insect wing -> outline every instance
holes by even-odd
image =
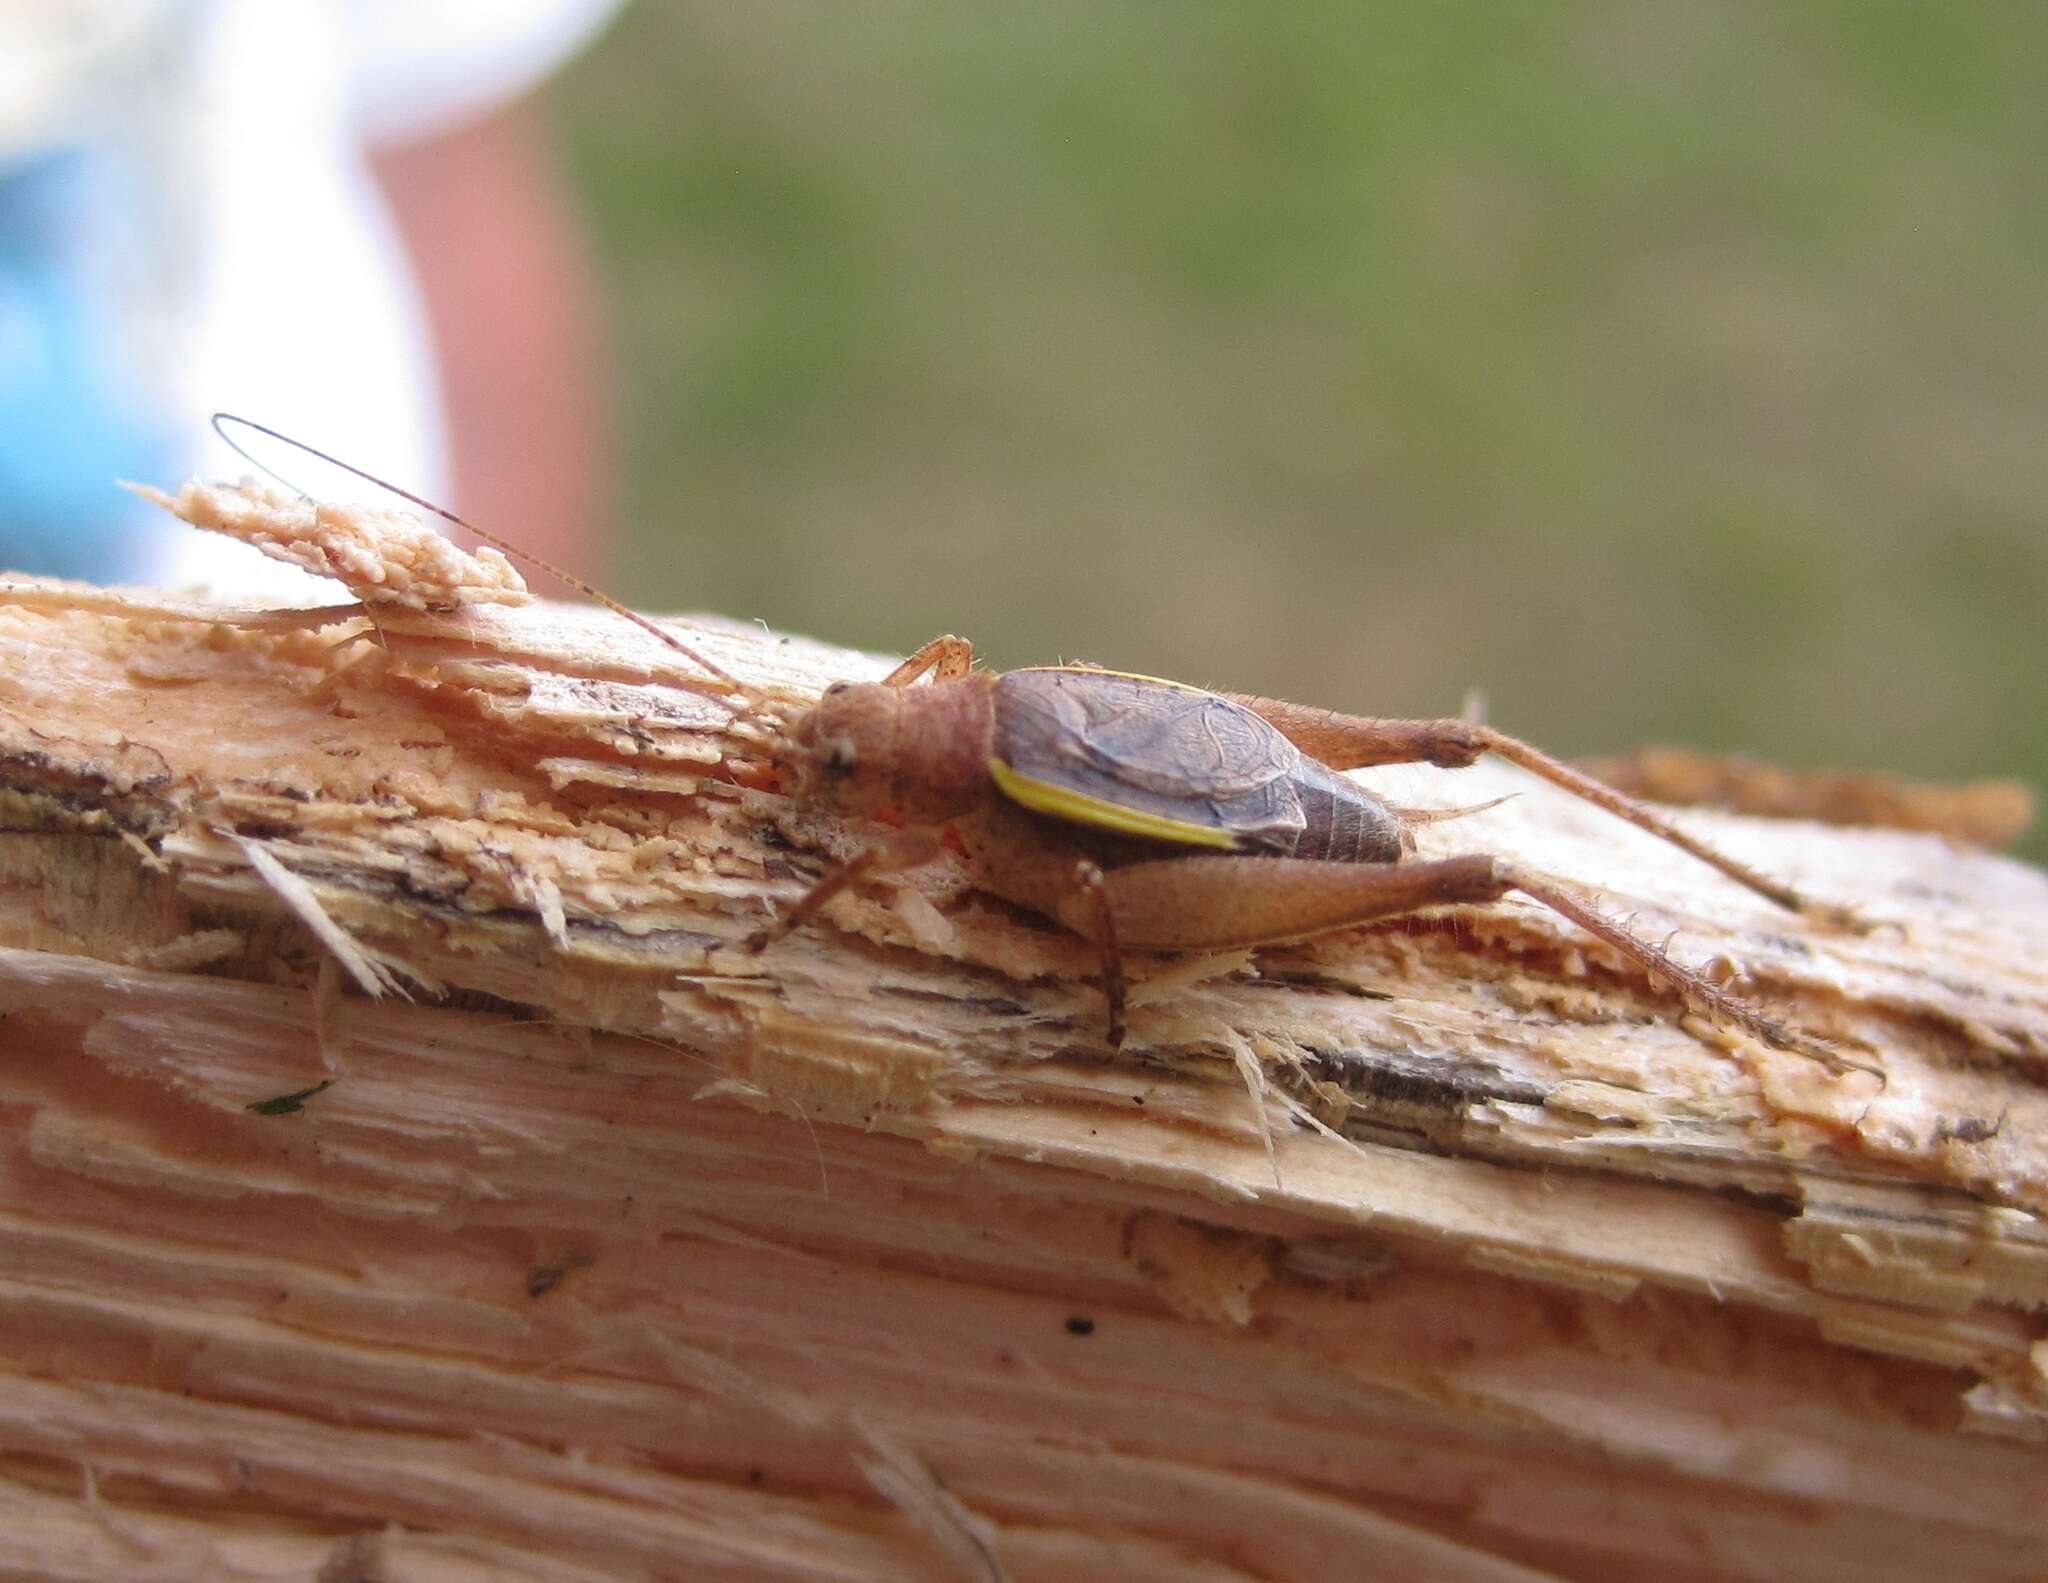
[[[1228,850],[1290,850],[1305,822],[1296,780],[1300,753],[1264,720],[1226,699],[1175,683],[1094,669],[1042,668],[1005,673],[996,690],[995,777],[1004,794],[1030,808],[1069,821],[1186,845]]]

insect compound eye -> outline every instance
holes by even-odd
[[[858,755],[851,740],[842,736],[828,738],[819,757],[819,767],[826,777],[834,780],[843,779],[853,773],[858,763]]]

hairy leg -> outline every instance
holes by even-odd
[[[1855,927],[1856,919],[1847,909],[1820,903],[1700,840],[1641,803],[1516,738],[1464,720],[1399,720],[1352,716],[1253,696],[1235,696],[1233,700],[1261,715],[1306,753],[1337,770],[1393,763],[1428,763],[1445,768],[1467,767],[1487,753],[1498,755],[1689,853],[1745,887],[1783,907],[1842,926]]]
[[[911,828],[870,846],[845,863],[828,872],[786,912],[748,937],[744,948],[756,955],[809,922],[835,897],[852,884],[871,875],[917,867],[938,855],[939,841],[932,831]]]
[[[1075,867],[1075,884],[1083,905],[1091,911],[1094,926],[1087,934],[1100,947],[1108,1019],[1108,1041],[1112,1049],[1121,1047],[1126,1031],[1125,1016],[1126,982],[1123,970],[1117,924],[1104,871],[1093,861],[1083,860]]]
[[[1703,1015],[1774,1046],[1820,1059],[1839,1070],[1845,1064],[1827,1043],[1770,1017],[1600,914],[1577,890],[1492,855],[1472,854],[1434,861],[1387,865],[1339,864],[1282,858],[1190,857],[1132,864],[1103,874],[1102,891],[1116,938],[1125,946],[1160,949],[1217,949],[1301,939],[1438,905],[1485,904],[1517,890],[1609,944]],[[1098,938],[1098,904],[1077,889],[1057,907],[1060,922],[1089,939]]]
[[[882,681],[885,686],[908,686],[930,672],[935,683],[962,680],[971,672],[974,655],[972,641],[947,633],[933,639],[907,658]]]

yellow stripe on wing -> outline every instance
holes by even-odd
[[[1226,850],[1237,850],[1237,839],[1227,830],[1133,809],[1025,775],[997,758],[989,759],[989,771],[1001,794],[1024,808],[1068,822],[1179,844]]]
[[[1178,681],[1139,673],[1119,671],[1092,665],[1050,666],[1022,667],[1002,674],[1009,675],[1032,673],[1059,673],[1098,677],[1107,677],[1142,682],[1201,697],[1218,697],[1219,695],[1209,690]]]

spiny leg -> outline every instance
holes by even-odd
[[[1857,918],[1849,909],[1818,901],[1699,840],[1644,805],[1526,743],[1483,726],[1465,728],[1477,736],[1483,751],[1493,752],[1666,841],[1786,909],[1846,927],[1857,927]]]
[[[883,686],[908,686],[929,672],[936,683],[961,680],[971,672],[974,655],[972,641],[946,633],[931,640],[908,657],[883,680]]]
[[[1487,752],[1496,754],[1687,852],[1743,886],[1785,908],[1844,927],[1859,926],[1851,910],[1819,902],[1694,837],[1643,804],[1512,736],[1464,720],[1398,720],[1351,716],[1253,696],[1236,696],[1233,700],[1261,715],[1306,753],[1337,770],[1385,764],[1426,762],[1444,768],[1466,768]]]
[[[870,875],[913,868],[931,860],[939,852],[939,841],[931,831],[910,828],[874,844],[822,876],[803,897],[771,923],[752,933],[743,944],[754,955],[810,922],[833,899],[852,884]]]
[[[1341,864],[1285,858],[1193,857],[1138,863],[1109,871],[1102,879],[1111,923],[1123,945],[1157,949],[1222,949],[1298,940],[1439,905],[1489,903],[1516,889],[1575,923],[1619,951],[1709,1019],[1737,1028],[1764,1042],[1823,1061],[1838,1071],[1847,1065],[1827,1043],[1773,1019],[1603,916],[1575,890],[1495,856],[1471,854],[1441,860],[1387,865]],[[1077,890],[1059,909],[1060,922],[1091,939],[1098,938],[1095,908]]]
[[[1515,889],[1557,912],[1636,962],[1654,981],[1667,982],[1688,1005],[1719,1024],[1737,1027],[1768,1044],[1819,1060],[1833,1071],[1874,1070],[1842,1057],[1830,1044],[1769,1016],[1698,973],[1679,964],[1665,951],[1642,940],[1599,912],[1578,892],[1513,864],[1499,864]]]

